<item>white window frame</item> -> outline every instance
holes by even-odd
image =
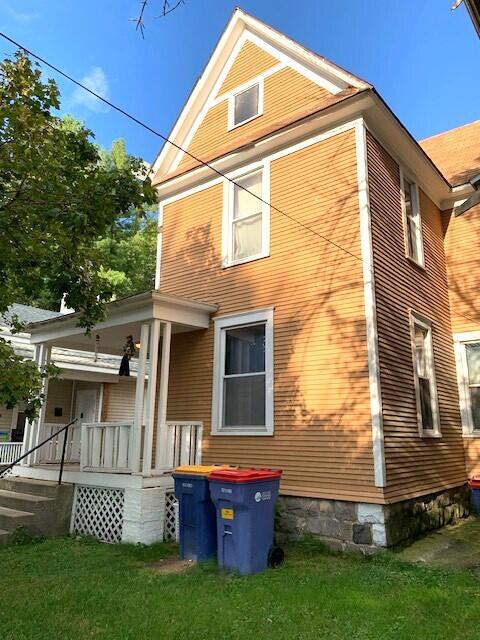
[[[222,265],[224,268],[246,263],[269,256],[270,248],[270,208],[267,203],[270,202],[270,161],[264,160],[263,162],[250,165],[228,175],[229,180],[224,180],[223,205],[222,238]],[[234,194],[235,184],[233,183],[259,171],[261,172],[262,180],[262,200],[261,204],[262,220],[262,242],[261,251],[254,255],[234,260],[233,257],[233,234]]]
[[[474,428],[470,391],[468,367],[466,352],[466,345],[470,343],[480,343],[480,331],[475,332],[468,332],[454,335],[454,340],[459,396],[460,409],[462,424],[462,432],[464,437],[476,438],[480,436],[480,430]]]
[[[433,322],[428,318],[411,310],[410,313],[410,327],[415,393],[418,429],[420,437],[441,437],[440,420],[437,388],[435,372],[435,366],[433,346]],[[424,429],[421,410],[420,387],[418,375],[417,358],[415,340],[415,326],[419,326],[427,331],[428,335],[426,343],[426,364],[428,376],[431,383],[431,394],[433,429]]]
[[[400,165],[400,182],[401,202],[404,233],[405,256],[419,266],[425,268],[424,252],[423,233],[419,188],[417,183]],[[419,254],[418,259],[410,253],[409,231],[406,207],[405,194],[405,179],[412,185],[412,200],[411,205],[416,217],[416,242]]]
[[[229,131],[239,127],[263,115],[264,95],[264,78],[259,78],[258,80],[240,86],[228,96],[228,129]],[[240,122],[235,124],[235,100],[236,96],[252,88],[258,84],[258,109],[256,114]]]
[[[263,309],[214,318],[214,354],[212,408],[212,424],[211,431],[212,435],[223,435],[268,436],[273,435],[274,429],[274,373],[273,308]],[[265,325],[265,425],[254,429],[246,427],[230,427],[226,428],[222,426],[223,406],[223,397],[225,361],[226,330],[261,323]]]

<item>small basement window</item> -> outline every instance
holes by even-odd
[[[262,110],[262,105],[261,86],[259,82],[252,86],[239,92],[239,93],[232,95],[229,101],[229,129],[233,128],[249,121],[260,115]]]

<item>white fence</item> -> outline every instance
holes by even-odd
[[[81,458],[80,462],[81,470],[117,473],[132,473],[131,460],[133,427],[132,423],[114,423],[104,422],[102,423],[86,423],[82,424],[81,449]]]
[[[4,442],[0,444],[0,466],[8,465],[14,462],[21,456],[22,448],[22,443]]]
[[[203,422],[179,421],[169,421],[167,424],[168,434],[166,462],[167,460],[167,468],[173,469],[179,465],[198,464],[201,462],[201,449],[203,426]]]
[[[61,459],[64,440],[66,435],[65,430],[56,437],[54,437],[41,447],[37,456],[37,460],[42,463],[60,463]],[[81,430],[79,425],[74,424],[69,427],[68,432],[68,438],[65,453],[65,462],[76,463],[80,462],[80,436]],[[57,433],[65,425],[53,423],[44,423],[41,441]]]

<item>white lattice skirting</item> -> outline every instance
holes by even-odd
[[[124,507],[124,490],[108,488],[85,486],[77,485],[75,490],[74,511],[72,527],[72,531],[79,534],[92,536],[102,541],[112,543],[121,542],[122,538]]]
[[[165,540],[174,540],[178,542],[179,534],[179,514],[178,501],[173,492],[170,491],[166,493],[165,512],[165,525],[164,534]]]

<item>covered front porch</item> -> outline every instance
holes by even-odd
[[[88,334],[78,324],[79,316],[75,313],[30,325],[31,339],[35,349],[35,360],[39,368],[50,362],[52,347],[121,356],[127,337],[132,336],[136,351],[130,362],[131,378],[119,378],[120,384],[100,383],[97,400],[89,405],[86,393],[83,404],[77,402],[72,418],[78,421],[67,430],[54,437],[28,456],[14,470],[14,475],[33,479],[54,481],[58,479],[66,434],[63,481],[94,490],[123,491],[124,515],[128,521],[127,502],[133,502],[129,508],[132,514],[137,510],[139,516],[137,524],[142,528],[145,523],[145,505],[158,488],[167,492],[172,486],[171,471],[178,464],[197,463],[201,462],[202,422],[193,420],[167,421],[167,411],[171,342],[173,334],[207,329],[216,306],[155,291],[151,291],[107,304],[107,317]],[[42,391],[44,400],[37,419],[26,424],[23,450],[25,454],[62,428],[62,424],[46,421],[46,408],[48,403],[49,381],[45,379]],[[141,535],[122,537],[137,542],[151,542],[153,534]],[[115,403],[111,398],[114,389],[116,396]]]

